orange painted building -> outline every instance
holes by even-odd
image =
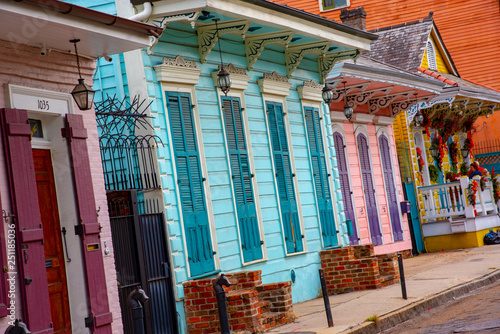
[[[360,0],[273,0],[276,2],[317,14],[339,22],[341,10],[345,8],[352,9],[363,6],[367,13],[366,22],[366,29],[371,30],[421,19],[433,11],[433,18],[448,50],[461,77],[474,82],[500,91],[500,35],[500,3],[496,0],[487,0],[483,1],[475,0],[460,1],[456,0],[423,0],[419,1],[399,0],[370,1]],[[494,125],[500,123],[500,114],[497,113],[488,118],[480,117],[474,125],[475,130],[474,141],[478,143],[495,138],[500,138],[500,127]]]

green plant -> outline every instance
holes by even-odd
[[[463,162],[460,166],[460,172],[461,176],[467,176],[469,171],[469,167],[466,162]]]
[[[434,165],[429,165],[428,169],[429,173],[430,181],[433,183],[437,183],[439,179],[439,169]]]
[[[491,180],[494,198],[494,202],[497,203],[500,199],[500,188],[499,181],[497,180],[494,168],[492,168],[491,175]]]
[[[372,316],[367,318],[365,321],[369,321],[374,322],[374,323],[377,327],[379,323],[379,319],[377,315],[375,314]]]

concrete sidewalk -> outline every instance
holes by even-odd
[[[416,316],[420,313],[478,288],[492,283],[500,277],[500,245],[490,245],[476,248],[445,252],[424,254],[404,260],[403,266],[405,273],[408,300],[402,300],[401,284],[397,284],[376,290],[358,291],[329,297],[335,327],[328,328],[323,299],[319,298],[302,303],[294,304],[294,311],[297,318],[296,322],[273,329],[269,333],[322,334],[331,333],[375,333]],[[372,321],[365,321],[368,317],[377,316],[378,326]]]

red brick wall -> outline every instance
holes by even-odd
[[[291,282],[281,282],[262,285],[261,271],[246,271],[242,272],[225,274],[231,283],[230,287],[226,288],[227,308],[230,327],[231,331],[246,331],[252,333],[256,333],[294,320],[291,292]],[[218,307],[215,292],[212,285],[215,279],[203,279],[183,282],[185,298],[184,303],[189,334],[199,334],[220,333]]]
[[[324,270],[328,293],[331,294],[343,293],[355,290],[375,289],[386,285],[395,283],[399,280],[399,276],[397,258],[396,254],[373,255],[373,245],[350,246],[336,249],[325,250],[320,252],[320,256],[323,270]]]

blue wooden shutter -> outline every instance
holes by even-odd
[[[333,136],[336,153],[339,175],[340,182],[344,205],[344,211],[346,220],[351,220],[352,222],[353,235],[349,236],[351,246],[359,244],[356,225],[355,214],[352,200],[350,182],[348,169],[346,157],[345,152],[345,147],[343,139],[340,133],[336,132]]]
[[[374,187],[369,156],[369,150],[366,137],[361,133],[358,137],[358,150],[364,191],[366,207],[372,243],[375,245],[382,245],[382,237],[379,224],[378,212]]]
[[[323,143],[319,110],[316,108],[305,108],[306,118],[306,124],[310,151],[312,164],[313,174],[320,216],[320,220],[322,231],[324,247],[332,247],[338,245],[337,232],[334,216],[333,207],[331,201],[331,193],[328,179],[329,175],[327,169]]]
[[[398,201],[394,182],[394,178],[390,155],[388,140],[385,135],[379,136],[379,142],[380,150],[382,158],[382,164],[386,188],[387,194],[389,211],[391,220],[392,229],[394,237],[394,241],[403,241],[403,232],[401,226],[399,210],[398,205]]]
[[[245,133],[243,121],[241,114],[240,101],[238,98],[228,97],[222,97],[223,109],[226,133],[227,144],[229,152],[230,164],[237,208],[237,212],[244,260],[246,262],[254,261],[263,257],[254,196],[252,182],[252,178],[245,138]]]
[[[209,227],[208,214],[206,203],[203,183],[205,179],[202,176],[194,122],[192,112],[192,106],[189,94],[183,93],[166,92],[168,113],[170,118],[170,126],[175,155],[178,189],[181,200],[187,250],[191,276],[198,276],[215,270]]]
[[[294,173],[292,173],[285,125],[282,104],[273,102],[266,102],[270,134],[273,153],[276,176],[284,231],[286,248],[287,253],[293,253],[303,251],[302,237],[293,182]]]

